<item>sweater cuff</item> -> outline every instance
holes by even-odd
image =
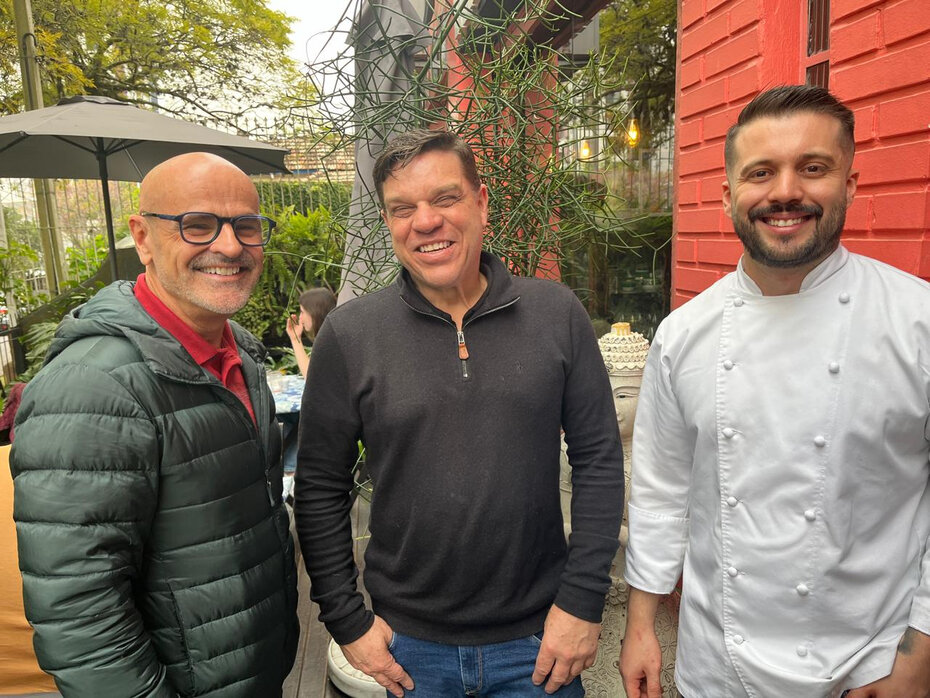
[[[327,629],[338,645],[343,646],[355,641],[364,635],[372,626],[374,622],[374,615],[369,609],[363,609],[356,613],[351,615],[338,621],[330,621],[325,624]]]
[[[567,613],[582,620],[594,623],[601,623],[606,598],[606,594],[597,594],[587,590],[569,586],[563,584],[559,589],[553,604]]]

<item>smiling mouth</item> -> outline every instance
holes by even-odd
[[[241,267],[205,267],[197,269],[197,271],[210,275],[227,276],[233,276],[238,274],[244,269]]]
[[[416,248],[417,252],[425,253],[434,252],[445,249],[451,246],[453,242],[447,241],[442,241],[419,246],[421,247]]]
[[[788,227],[801,224],[809,218],[809,216],[804,216],[804,217],[785,219],[763,218],[763,222],[772,227]]]

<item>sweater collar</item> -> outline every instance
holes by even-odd
[[[480,261],[480,270],[487,280],[487,287],[477,302],[466,313],[462,321],[466,322],[475,316],[510,304],[519,299],[512,276],[500,259],[486,251],[482,251]],[[435,307],[420,293],[408,271],[403,268],[395,281],[402,300],[414,310],[421,313],[438,317],[451,322],[451,316]]]

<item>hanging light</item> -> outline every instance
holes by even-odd
[[[578,145],[578,156],[579,160],[589,160],[592,156],[592,150],[588,140],[583,138]]]
[[[631,147],[636,147],[640,141],[641,137],[641,133],[638,121],[635,117],[631,118],[627,127],[627,138],[626,136],[627,144]]]

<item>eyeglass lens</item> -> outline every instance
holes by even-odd
[[[218,234],[220,224],[217,216],[207,213],[189,213],[182,216],[180,224],[184,238],[194,243],[210,241]],[[264,243],[270,234],[271,223],[267,219],[257,216],[239,216],[234,223],[234,233],[241,243],[248,245],[260,245]]]

